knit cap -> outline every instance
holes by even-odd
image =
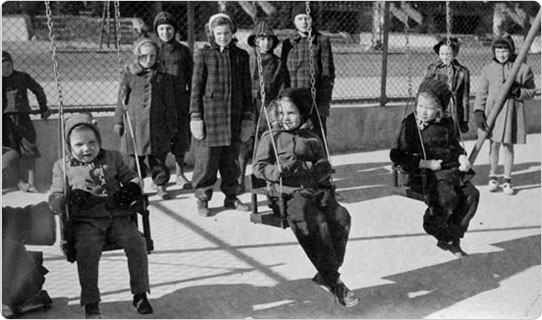
[[[65,120],[64,127],[65,139],[69,147],[69,139],[70,135],[74,128],[81,126],[85,126],[93,130],[97,137],[100,144],[101,144],[101,136],[99,130],[97,126],[97,122],[90,113],[78,113],[80,114],[75,114],[69,117]]]
[[[229,20],[230,23],[232,27],[232,31],[231,29],[232,34],[235,34],[237,30],[235,24],[229,15],[222,13],[218,13],[210,17],[208,24],[209,31],[212,36],[213,32],[213,24],[215,20],[219,18],[223,18]]]
[[[146,44],[151,44],[156,48],[157,54],[158,52],[158,48],[155,42],[154,42],[149,38],[141,38],[134,44],[133,51],[134,55],[139,56],[141,47]]]
[[[450,45],[452,49],[453,55],[456,56],[459,52],[460,47],[459,40],[456,38],[450,38]],[[447,45],[447,38],[442,38],[433,48],[434,52],[437,54],[439,54],[440,47],[443,45]]]
[[[154,20],[154,29],[156,33],[158,26],[164,24],[171,25],[174,29],[176,32],[177,28],[177,24],[173,15],[168,12],[164,11],[162,11],[157,14]]]
[[[254,47],[256,46],[256,42],[255,41],[257,37],[261,37],[268,36],[273,38],[273,45],[271,49],[271,50],[275,49],[278,45],[279,41],[278,37],[274,34],[273,30],[267,20],[261,20],[256,23],[256,24],[254,29],[251,35],[248,37],[247,42],[250,46]]]
[[[291,100],[297,107],[304,121],[307,121],[310,117],[311,108],[312,104],[312,96],[309,88],[289,88],[281,91],[279,97],[283,98],[287,98]]]
[[[418,96],[422,93],[427,93],[431,95],[436,98],[439,103],[442,110],[446,110],[450,101],[451,97],[451,92],[448,88],[447,84],[441,81],[434,79],[427,79],[422,82],[419,87],[418,92]]]
[[[13,61],[11,55],[6,51],[2,51],[2,62],[7,61],[11,61],[11,62]]]
[[[515,47],[514,42],[511,36],[509,35],[503,35],[505,36],[497,37],[492,43],[492,49],[499,48],[508,48],[513,55],[515,52]]]
[[[299,2],[299,4],[296,4],[292,9],[291,16],[292,20],[295,20],[295,17],[298,15],[302,14],[306,14],[306,6],[305,2]],[[314,21],[314,12],[311,6],[310,16],[313,21]]]

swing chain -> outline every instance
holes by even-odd
[[[310,1],[306,1],[306,17],[309,21],[307,30],[308,32],[308,36],[309,60],[309,65],[310,79],[311,89],[312,103],[313,101],[312,108],[318,108],[315,104],[316,98],[316,83],[315,74],[314,59],[314,55],[312,43],[312,26],[313,20],[312,22],[311,14]]]
[[[120,80],[122,81],[123,71],[123,65],[121,55],[121,40],[120,19],[120,5],[119,1],[114,1],[115,16],[116,30],[116,37],[117,57],[118,61],[119,71]]]
[[[51,56],[53,64],[54,71],[56,84],[58,93],[59,105],[59,114],[63,115],[63,94],[60,77],[59,68],[57,60],[57,55],[56,46],[54,40],[53,26],[52,15],[50,5],[50,1],[45,1],[46,9],[47,22],[47,26],[49,30],[49,38],[51,42]]]
[[[401,22],[402,20],[404,25],[405,39],[405,50],[407,61],[407,75],[408,73],[407,82],[407,91],[408,97],[407,104],[409,103],[412,97],[413,89],[412,83],[413,81],[412,76],[411,55],[410,47],[409,34],[409,29],[408,20],[403,21],[402,19]]]

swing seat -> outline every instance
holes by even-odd
[[[282,187],[282,193],[274,188],[269,188],[267,181],[258,178],[253,174],[251,175],[252,191],[251,189],[252,196],[251,200],[252,204],[252,212],[250,216],[250,222],[257,224],[261,224],[278,227],[285,229],[289,226],[287,219],[286,202],[290,196],[297,188],[285,186]],[[270,210],[258,212],[258,194],[267,196],[267,200]],[[277,201],[268,201],[271,199],[275,199]]]
[[[400,166],[396,164],[392,164],[392,182],[391,193],[420,201],[425,201],[425,197],[423,193],[423,189],[421,185],[419,186],[411,186],[407,185],[409,173],[405,172]]]
[[[149,219],[149,210],[147,209],[149,204],[148,195],[142,195],[140,200],[134,202],[130,208],[134,213],[131,217],[131,219],[139,230],[138,215],[141,215],[141,222],[143,230],[139,231],[145,239],[147,251],[150,254],[154,249],[154,245],[151,234]],[[67,261],[72,263],[76,261],[76,254],[73,222],[67,218],[66,212],[62,212],[60,216],[60,224],[61,238],[60,247],[63,254],[66,257]],[[122,248],[112,243],[105,243],[102,252],[122,249]]]

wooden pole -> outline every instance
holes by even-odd
[[[539,30],[541,22],[541,11],[539,10],[535,20],[531,26],[530,30],[516,59],[510,74],[504,83],[502,91],[495,103],[495,108],[492,109],[487,119],[488,131],[479,130],[478,139],[469,156],[469,160],[473,165],[485,140],[492,130],[497,117],[502,109],[511,89],[521,65],[522,64],[535,37]]]
[[[384,5],[383,22],[384,22],[381,28],[383,29],[382,52],[382,56],[381,79],[381,89],[380,106],[385,106],[387,102],[386,89],[387,70],[388,52],[388,45],[389,31],[388,27],[389,11],[389,2],[385,1]]]

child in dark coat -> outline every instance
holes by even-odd
[[[269,182],[276,188],[282,179],[283,184],[297,189],[287,201],[287,217],[289,225],[310,260],[317,270],[313,281],[335,296],[339,303],[347,307],[352,307],[358,304],[359,300],[340,279],[339,269],[343,263],[351,222],[349,212],[336,201],[330,180],[332,170],[325,153],[322,141],[316,134],[303,128],[309,118],[311,103],[309,88],[287,89],[278,100],[278,115],[281,128],[274,130],[272,134],[265,132],[257,147],[253,171],[256,176]],[[278,156],[277,160],[271,138],[275,141]]]
[[[2,146],[11,148],[20,154],[21,158],[16,164],[18,181],[17,185],[20,190],[26,192],[39,192],[34,185],[34,177],[35,159],[41,155],[36,145],[36,133],[29,115],[31,110],[28,99],[28,89],[36,96],[42,119],[47,119],[51,113],[47,106],[47,102],[45,93],[42,87],[28,74],[20,71],[14,70],[12,56],[7,52],[2,50],[2,107],[3,111],[2,122]]]
[[[311,117],[314,127],[314,131],[322,138],[322,130],[319,125],[321,121],[324,134],[327,134],[327,127],[326,123],[330,113],[330,106],[335,77],[335,68],[333,58],[331,43],[327,37],[319,33],[314,26],[314,18],[312,14],[308,16],[306,13],[306,3],[300,3],[295,5],[292,11],[292,17],[297,32],[295,36],[284,40],[282,48],[281,58],[286,65],[288,72],[288,78],[287,87],[296,88],[311,88],[310,61],[311,60],[309,48],[308,29],[312,28],[312,38],[310,39],[313,52],[313,56],[316,97],[316,103],[320,117],[320,121],[317,116],[317,111],[313,110]]]
[[[457,38],[451,38],[449,47],[446,39],[441,39],[433,48],[434,52],[438,55],[438,60],[428,66],[425,79],[434,79],[439,80],[448,85],[449,80],[448,71],[448,66],[451,66],[451,90],[455,101],[454,110],[448,110],[458,124],[461,132],[466,133],[469,129],[468,125],[470,113],[469,103],[470,95],[470,74],[469,70],[458,62],[457,57],[459,53],[460,45]]]
[[[85,306],[86,318],[100,317],[99,305],[100,295],[98,287],[98,268],[103,246],[106,240],[123,248],[127,254],[133,303],[139,314],[152,314],[153,310],[146,296],[149,291],[148,265],[146,243],[131,218],[134,214],[129,208],[130,204],[141,196],[140,182],[137,174],[124,163],[120,152],[102,149],[100,133],[91,115],[83,113],[70,116],[65,122],[65,137],[70,153],[55,163],[53,170],[53,178],[49,198],[50,207],[57,213],[61,213],[67,204],[74,229],[76,258],[81,289],[81,305]]]
[[[240,149],[240,144],[249,140],[253,131],[253,107],[249,67],[249,57],[247,52],[237,47],[233,41],[233,35],[236,31],[234,23],[228,15],[220,13],[212,16],[209,21],[210,43],[197,52],[192,82],[191,105],[190,111],[191,117],[191,132],[194,138],[194,148],[195,164],[193,174],[193,185],[197,202],[198,214],[202,216],[209,216],[208,201],[212,198],[213,186],[217,179],[217,172],[220,171],[221,179],[221,190],[226,196],[224,203],[225,208],[249,211],[249,206],[241,202],[237,197],[240,189],[238,180],[240,173],[238,160]]]
[[[159,61],[162,71],[172,76],[174,81],[173,85],[176,111],[178,120],[177,131],[172,140],[171,145],[171,151],[175,157],[176,165],[176,184],[180,186],[184,189],[192,189],[190,181],[184,175],[184,154],[189,151],[190,147],[189,113],[191,82],[193,67],[193,61],[192,54],[189,48],[176,40],[175,36],[177,29],[177,24],[172,14],[168,12],[159,12],[154,19],[154,27],[155,31],[158,36],[159,54]]]
[[[459,143],[458,133],[451,118],[444,116],[444,106],[447,106],[451,96],[446,84],[437,80],[431,79],[423,82],[419,87],[416,104],[416,112],[409,115],[402,122],[399,136],[395,146],[390,152],[390,157],[393,162],[410,174],[408,184],[415,188],[419,188],[422,182],[419,175],[424,173],[426,180],[426,187],[422,188],[426,195],[426,202],[428,206],[423,219],[423,226],[426,232],[436,238],[438,247],[460,257],[468,255],[460,248],[460,242],[468,228],[469,223],[475,214],[479,199],[479,192],[470,181],[474,175],[464,150]]]
[[[167,153],[171,150],[171,140],[177,132],[178,125],[173,83],[173,77],[159,70],[157,62],[158,49],[156,44],[149,39],[143,38],[134,45],[134,54],[137,60],[126,67],[124,78],[119,91],[119,100],[116,107],[114,131],[121,136],[121,150],[132,157],[130,165],[132,170],[136,170],[136,161],[140,163],[143,179],[146,175],[146,166],[144,161],[146,157],[152,173],[152,180],[157,189],[157,194],[163,199],[171,198],[165,189],[170,178],[170,171],[166,164]],[[128,115],[131,122],[137,150],[134,150],[134,143],[127,122]]]
[[[267,121],[265,115],[259,113],[262,108],[262,103],[261,84],[263,82],[265,98],[265,105],[263,110],[266,110],[270,102],[274,100],[278,95],[279,91],[284,87],[287,74],[287,72],[280,58],[272,52],[279,44],[279,39],[275,35],[268,21],[262,19],[256,25],[252,33],[247,39],[247,43],[255,49],[250,58],[250,65],[252,84],[252,92],[254,104],[254,113],[255,135],[258,139],[262,133],[268,129]],[[254,137],[248,141],[242,144],[239,160],[241,171],[239,179],[242,193],[245,188],[244,180],[247,163],[252,156],[254,144]],[[261,66],[262,80],[260,83],[260,74],[258,60],[260,58]]]

